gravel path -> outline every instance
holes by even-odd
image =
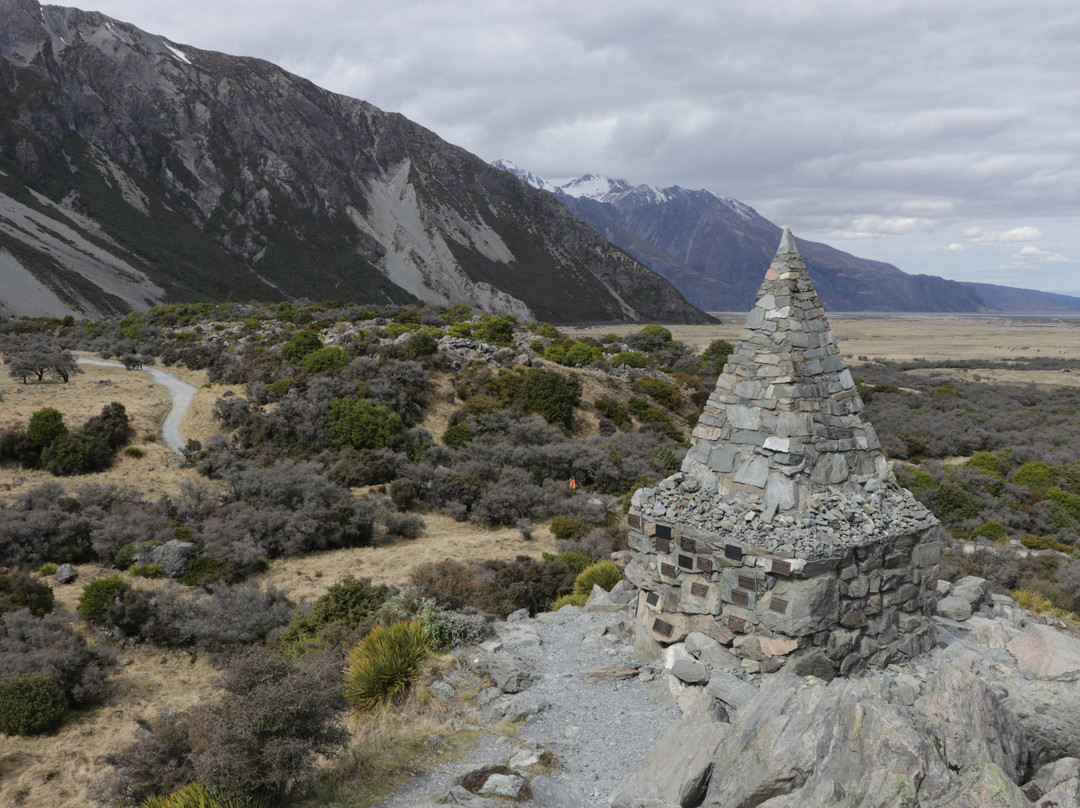
[[[505,762],[519,752],[549,750],[566,769],[550,773],[550,778],[567,796],[566,801],[526,803],[565,808],[606,807],[617,784],[635,767],[673,721],[678,711],[663,706],[648,694],[641,679],[650,677],[646,668],[642,677],[593,683],[584,680],[586,670],[611,667],[640,668],[631,648],[625,641],[629,637],[626,613],[598,613],[567,607],[556,613],[497,625],[502,651],[514,652],[532,661],[540,679],[517,696],[500,695],[483,710],[483,724],[490,730],[466,759],[446,764],[417,777],[379,804],[379,808],[410,808],[443,800],[460,774],[482,767]],[[544,700],[551,706],[528,718],[516,733],[504,736],[493,729],[502,718],[497,711],[516,700]],[[494,646],[489,644],[486,649],[470,649],[464,664],[480,665]],[[490,804],[476,799],[475,805]]]

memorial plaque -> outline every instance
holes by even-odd
[[[655,539],[655,546],[658,552],[665,553],[670,552],[671,547],[671,543],[670,539],[660,538],[659,537]]]
[[[753,577],[742,575],[738,575],[738,587],[750,591],[755,591],[757,587],[757,582]]]
[[[693,559],[692,557],[680,554],[678,557],[678,563],[679,567],[689,570],[693,570]]]
[[[646,598],[646,602],[649,606],[653,607],[657,605],[659,601],[659,595],[654,592],[648,594]]]
[[[725,546],[724,553],[725,557],[732,560],[741,561],[743,554],[742,548],[737,545],[727,544]]]
[[[694,582],[691,586],[691,595],[695,597],[703,598],[707,596],[708,592],[708,587],[700,582]]]
[[[670,526],[657,524],[655,528],[655,534],[658,538],[667,539],[672,539],[672,530]]]
[[[731,592],[731,601],[736,605],[744,607],[749,607],[749,593],[739,589],[733,589]]]
[[[677,571],[675,566],[666,563],[661,565],[660,570],[662,576],[669,577],[669,578],[677,576]]]
[[[680,546],[683,551],[690,553],[696,553],[697,549],[695,540],[683,537],[685,538],[680,539]]]
[[[733,631],[742,632],[745,630],[745,620],[741,618],[733,617],[728,618],[728,625]]]
[[[636,529],[641,527],[641,518],[639,514],[629,514],[627,518],[627,522],[630,527]]]
[[[770,610],[782,615],[786,613],[788,606],[788,601],[781,598],[774,597],[770,604]]]
[[[673,633],[674,627],[672,624],[662,620],[660,618],[656,618],[653,623],[652,630],[657,633],[665,637],[671,637]]]
[[[771,568],[774,574],[789,576],[791,575],[791,562],[774,559]]]
[[[698,569],[703,572],[711,572],[713,569],[713,564],[711,558],[699,557],[697,560]]]

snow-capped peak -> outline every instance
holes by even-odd
[[[490,164],[494,167],[508,172],[535,188],[554,193],[558,187],[543,178],[530,171],[521,168],[511,161],[503,159],[498,159]]]

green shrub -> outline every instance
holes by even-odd
[[[610,591],[622,578],[622,574],[612,561],[607,560],[595,563],[584,570],[575,578],[574,589],[574,594],[580,595],[587,598],[591,593],[594,585],[598,585],[606,591]]]
[[[52,588],[37,577],[20,570],[15,570],[9,573],[0,574],[0,613],[27,609],[32,614],[39,617],[53,611],[54,595]]]
[[[961,521],[978,515],[980,508],[971,498],[967,491],[955,483],[944,483],[935,490],[931,498],[931,509],[935,515],[944,522]]]
[[[471,338],[473,334],[473,329],[471,324],[467,322],[456,322],[451,325],[449,329],[449,335],[458,338]]]
[[[126,569],[132,566],[138,553],[138,546],[137,542],[129,542],[121,547],[117,552],[113,560],[113,565],[118,569]]]
[[[562,540],[570,540],[580,538],[586,531],[585,523],[581,520],[559,515],[555,515],[551,521],[551,530],[555,538]]]
[[[295,333],[281,348],[281,355],[284,360],[291,362],[298,362],[314,351],[322,348],[323,344],[315,332],[308,330]]]
[[[971,535],[971,539],[981,536],[993,541],[1000,541],[1008,538],[1008,534],[1006,529],[1000,522],[994,521],[989,521],[974,530]]]
[[[67,702],[61,689],[51,680],[36,674],[24,674],[0,681],[0,732],[9,735],[29,735],[49,732],[59,727],[66,712]]]
[[[372,586],[369,578],[358,579],[350,575],[330,587],[314,604],[311,611],[295,617],[280,638],[282,647],[314,641],[324,627],[336,623],[350,630],[360,629],[376,615],[388,597],[387,586]]]
[[[602,352],[598,349],[581,342],[575,342],[567,348],[565,356],[564,364],[571,366],[586,366],[602,356]]]
[[[561,552],[555,555],[544,554],[544,560],[552,559],[561,563],[576,576],[597,561],[585,552],[575,550]]]
[[[346,697],[358,713],[369,712],[403,696],[419,676],[422,665],[428,653],[429,641],[427,633],[420,621],[393,623],[375,628],[353,648],[349,655],[346,677]]]
[[[200,784],[192,783],[167,795],[160,795],[149,798],[140,804],[140,808],[266,808],[269,803],[264,799],[226,797],[219,792],[210,791]]]
[[[680,408],[682,404],[682,398],[679,388],[673,385],[651,377],[643,377],[634,381],[634,386],[648,395],[669,411],[674,411]]]
[[[513,341],[515,321],[512,316],[486,315],[482,320],[481,324],[474,329],[475,336],[485,342],[498,345],[508,345]]]
[[[403,429],[401,418],[384,406],[374,405],[363,399],[338,398],[331,400],[329,434],[336,446],[351,446],[357,449],[379,449],[389,445]]]
[[[51,562],[47,562],[40,567],[37,574],[41,577],[47,577],[53,575],[55,575],[58,569],[58,565]]]
[[[344,369],[348,362],[345,352],[339,347],[332,347],[328,346],[314,350],[303,357],[299,362],[301,366],[314,375],[330,370],[338,371]]]
[[[128,584],[119,577],[113,576],[99,579],[85,585],[76,607],[78,613],[85,621],[91,621],[100,615],[126,590],[130,588]]]
[[[1017,484],[1041,491],[1046,491],[1055,485],[1058,474],[1057,470],[1043,461],[1038,460],[1025,463],[1015,470],[1012,481]]]
[[[1046,536],[1039,536],[1031,534],[1025,534],[1018,539],[1025,547],[1035,550],[1053,550],[1071,555],[1075,548],[1052,537]]]
[[[134,458],[140,458],[145,455],[145,451],[141,447],[130,445],[123,449],[123,455]]]
[[[444,432],[442,436],[442,440],[445,446],[452,449],[456,449],[468,442],[474,437],[473,434],[466,424],[462,423],[458,423],[448,427]]]
[[[569,379],[556,372],[545,369],[527,369],[520,387],[520,395],[528,411],[541,415],[548,423],[561,425],[567,428],[571,426],[574,406],[580,397],[580,386],[575,379]]]
[[[46,407],[36,411],[31,415],[27,431],[27,436],[37,448],[43,449],[59,438],[68,434],[68,430],[63,421],[63,414],[54,408]]]
[[[563,607],[568,605],[580,607],[586,605],[587,597],[575,593],[564,595],[557,599],[552,605],[550,610],[556,612]]]
[[[701,357],[707,371],[714,375],[719,375],[723,369],[735,347],[732,343],[721,339],[718,339],[711,342],[709,346],[704,350]]]
[[[158,564],[148,563],[150,564],[137,564],[133,565],[128,569],[129,573],[136,577],[143,578],[152,579],[165,577],[165,570]]]
[[[998,477],[1002,477],[1004,462],[1002,458],[992,452],[984,451],[980,451],[972,455],[965,465],[966,468],[977,469],[981,470],[988,474]]]
[[[599,414],[609,420],[619,429],[627,432],[632,426],[629,410],[623,406],[604,398],[599,398],[594,401],[594,406]]]
[[[625,366],[640,369],[647,367],[647,359],[645,355],[639,352],[621,352],[611,357],[610,364],[614,367]]]

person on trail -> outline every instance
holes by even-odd
[[[571,490],[575,490],[577,486],[576,478],[572,475],[569,479],[568,485]]]

